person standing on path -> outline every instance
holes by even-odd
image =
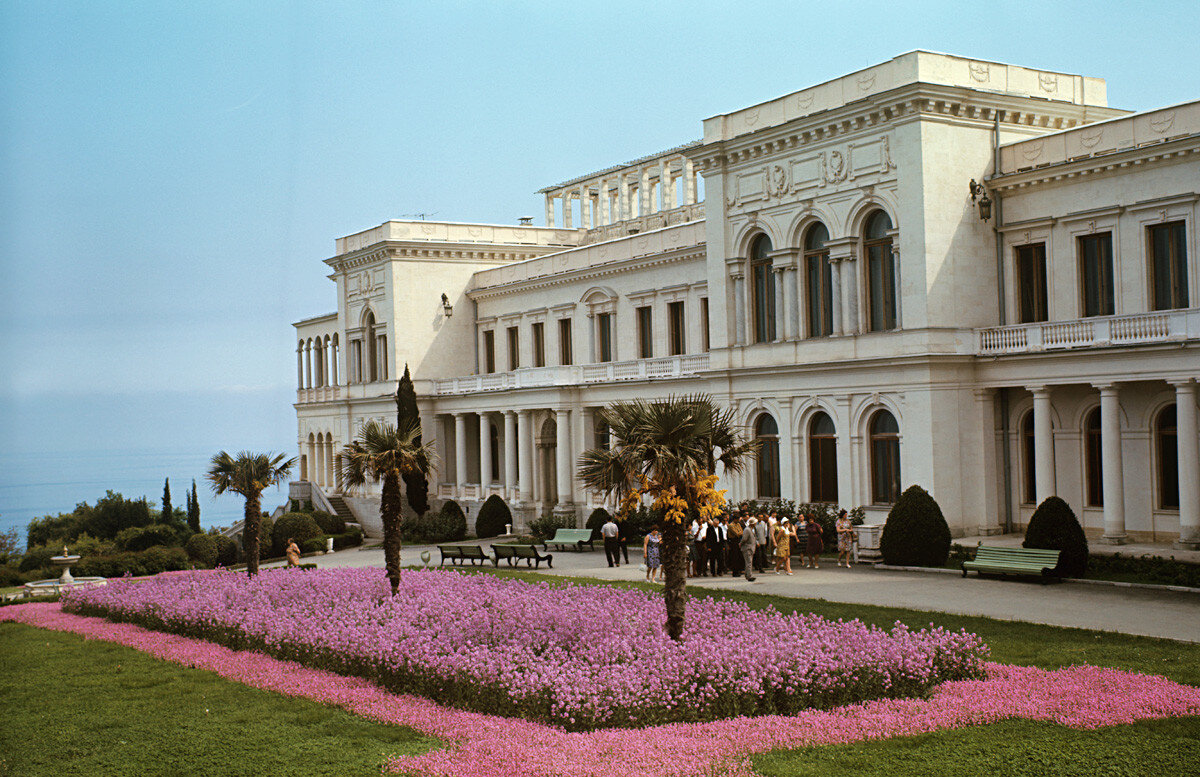
[[[818,563],[819,556],[823,549],[822,527],[815,515],[809,516],[806,527],[806,531],[807,537],[806,541],[805,554],[806,558],[805,565],[815,569],[819,568]]]
[[[661,565],[660,556],[661,533],[659,528],[656,524],[644,538],[643,550],[646,566],[647,582],[656,582]]]
[[[627,536],[628,521],[622,519],[617,516],[616,521],[618,529],[618,537],[617,535],[619,549],[626,565],[629,565],[628,548],[628,534]]]
[[[744,564],[744,574],[747,581],[752,582],[756,579],[752,572],[753,560],[756,554],[757,543],[755,530],[756,520],[752,515],[748,520],[748,525],[743,529],[739,542],[739,548]]]
[[[838,566],[850,567],[850,556],[854,539],[853,525],[845,509],[840,509],[835,525],[838,541]]]
[[[619,528],[613,518],[610,516],[608,521],[601,528],[601,534],[603,538],[606,558],[609,568],[620,565],[619,548]]]
[[[754,552],[754,562],[753,567],[755,571],[761,574],[766,572],[765,566],[767,562],[766,553],[768,534],[768,529],[767,522],[763,519],[752,516],[753,521],[752,526],[756,544]]]
[[[287,567],[294,567],[299,566],[300,562],[301,553],[293,538],[289,537],[285,552],[287,557]]]
[[[790,544],[795,535],[789,522],[782,520],[775,526],[775,571],[777,575],[782,571],[789,575],[793,575],[790,564],[791,552]]]

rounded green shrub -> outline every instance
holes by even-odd
[[[260,558],[276,558],[285,555],[288,539],[293,538],[298,547],[303,547],[307,541],[321,537],[323,533],[321,528],[311,514],[305,513],[284,513],[274,523],[270,537],[270,555],[260,551]]]
[[[1050,496],[1039,505],[1027,525],[1023,548],[1057,550],[1060,554],[1056,574],[1065,577],[1081,578],[1085,575],[1088,562],[1088,544],[1083,529],[1069,505],[1062,499],[1056,496]]]
[[[437,537],[437,542],[456,541],[464,539],[467,531],[467,521],[465,513],[459,504],[453,500],[448,500],[443,505],[434,521],[434,533]]]
[[[949,554],[951,538],[950,530],[939,506],[932,496],[921,487],[913,485],[903,492],[888,514],[880,542],[880,549],[884,562],[891,565],[908,566],[940,567],[946,563]]]
[[[324,534],[335,535],[344,533],[346,531],[345,522],[342,518],[336,515],[319,511],[315,511],[312,516]]]
[[[218,554],[217,543],[213,537],[205,533],[195,533],[186,542],[184,548],[189,558],[210,569],[216,565]]]
[[[478,538],[484,538],[502,535],[505,531],[506,525],[512,523],[512,512],[502,498],[493,494],[482,505],[477,516],[475,531]]]
[[[602,507],[599,507],[593,510],[586,522],[585,528],[592,530],[592,540],[600,539],[600,528],[612,518],[608,510]]]
[[[238,547],[236,542],[232,538],[221,535],[212,535],[217,549],[217,555],[216,564],[223,567],[227,567],[231,566],[237,562]]]
[[[361,545],[363,540],[363,535],[361,529],[356,526],[349,528],[346,532],[334,536],[334,548],[337,550],[348,547],[355,547]]]
[[[131,527],[120,531],[116,536],[115,541],[118,548],[125,551],[132,552],[142,551],[155,546],[171,547],[179,544],[178,532],[171,526],[164,524],[153,524],[145,527]]]

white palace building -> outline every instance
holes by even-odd
[[[614,401],[706,391],[735,410],[748,435],[762,440],[762,458],[748,472],[721,480],[733,499],[782,497],[863,506],[879,522],[902,489],[917,483],[936,496],[956,536],[1020,530],[1039,501],[1056,494],[1071,504],[1090,537],[1111,543],[1145,541],[1200,546],[1200,433],[1197,421],[1197,379],[1200,375],[1200,101],[1135,114],[1108,106],[1103,80],[915,50],[859,72],[703,121],[703,139],[547,187],[545,227],[394,220],[336,240],[336,255],[325,260],[337,289],[337,312],[296,323],[300,473],[320,504],[340,496],[370,531],[379,524],[370,494],[344,494],[336,473],[336,454],[367,418],[394,419],[396,381],[407,363],[415,380],[425,432],[437,443],[436,496],[457,499],[472,515],[490,493],[505,497],[520,522],[553,511],[582,519],[600,500],[581,486],[574,468],[580,451],[606,441],[596,410]]]

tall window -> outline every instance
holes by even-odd
[[[490,374],[496,371],[494,330],[487,330],[483,332],[484,348],[484,360],[485,372]]]
[[[559,334],[559,347],[560,365],[567,366],[573,364],[572,336],[572,324],[571,319],[564,318],[559,320],[558,326]]]
[[[388,380],[389,377],[387,351],[387,338],[385,334],[382,334],[377,337],[377,353],[378,363],[376,379],[383,381]]]
[[[1085,505],[1097,507],[1103,506],[1102,437],[1102,429],[1100,409],[1096,407],[1086,416],[1084,435],[1085,461]]]
[[[515,326],[507,328],[508,352],[509,371],[518,369],[520,364],[519,357],[519,328]]]
[[[597,324],[597,335],[599,358],[599,362],[613,362],[612,313],[601,313],[596,316]]]
[[[700,299],[701,315],[701,326],[702,348],[703,352],[709,352],[711,347],[709,331],[709,300],[706,296]]]
[[[825,245],[829,238],[828,229],[819,222],[808,229],[804,242],[805,249],[804,253],[807,293],[807,310],[808,331],[809,337],[828,336],[833,332],[832,311],[832,276],[828,250]]]
[[[636,308],[637,320],[638,350],[638,358],[652,358],[653,351],[652,308],[648,306]]]
[[[1016,275],[1020,323],[1040,322],[1048,319],[1046,264],[1045,243],[1038,243],[1015,247],[1016,265]]]
[[[872,418],[869,425],[870,445],[870,467],[872,479],[872,504],[893,504],[900,495],[900,454],[898,425],[893,415],[887,410],[878,410]]]
[[[376,337],[374,333],[376,322],[372,311],[368,311],[364,320],[364,337],[367,348],[366,361],[367,373],[365,377],[365,382],[374,382],[378,380],[378,354]]]
[[[1155,422],[1155,443],[1157,452],[1158,488],[1158,506],[1162,509],[1180,509],[1177,422],[1177,404],[1171,404],[1160,411]]]
[[[1078,243],[1082,283],[1083,313],[1084,317],[1110,315],[1114,314],[1114,297],[1112,239],[1111,232],[1080,237]]]
[[[1154,310],[1162,310],[1188,307],[1186,240],[1185,222],[1179,221],[1148,227],[1150,253],[1150,269]]]
[[[672,356],[681,355],[686,352],[686,345],[684,311],[684,301],[668,303],[669,345],[669,351]]]
[[[821,412],[814,416],[809,425],[810,502],[838,502],[837,477],[836,442],[835,428],[832,420],[828,414]]]
[[[351,340],[350,357],[351,380],[354,382],[363,382],[363,364],[362,341],[358,339]]]
[[[1025,414],[1020,427],[1022,458],[1023,481],[1022,486],[1022,504],[1036,504],[1036,453],[1034,423],[1034,413],[1030,411]]]
[[[755,439],[760,445],[757,466],[758,496],[762,498],[778,498],[780,494],[779,439],[777,423],[771,415],[763,413],[757,420],[755,426]]]
[[[867,260],[869,325],[870,331],[883,331],[895,329],[897,325],[896,268],[890,233],[892,226],[890,218],[882,211],[876,211],[867,219],[864,237],[864,250]]]
[[[545,367],[545,347],[544,326],[543,322],[532,323],[533,367]]]
[[[752,312],[754,327],[755,342],[769,342],[774,340],[776,335],[775,286],[771,259],[772,245],[770,239],[765,235],[759,235],[752,244],[751,252],[750,273],[752,288]]]
[[[488,424],[489,430],[489,443],[491,451],[491,466],[490,479],[492,483],[500,480],[500,456],[501,450],[499,436],[499,432],[495,424],[485,417],[483,422]]]

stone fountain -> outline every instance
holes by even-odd
[[[107,580],[102,577],[85,577],[75,578],[71,573],[71,567],[77,563],[82,557],[70,554],[65,545],[62,554],[50,558],[51,563],[56,567],[62,568],[62,573],[59,578],[42,580],[26,583],[23,588],[25,596],[49,595],[59,593],[65,588],[69,588],[77,586],[88,586],[107,585]]]

